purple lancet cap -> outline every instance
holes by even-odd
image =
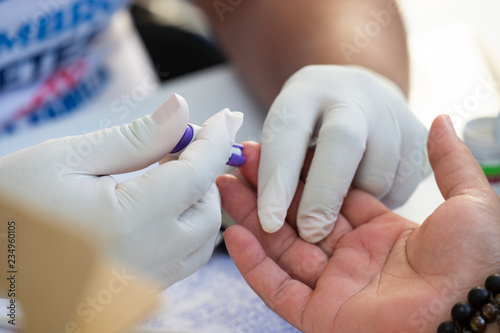
[[[227,165],[234,167],[238,167],[242,165],[243,165],[246,160],[244,156],[242,151],[244,147],[243,145],[235,143],[234,145],[233,143],[233,150],[236,150],[236,152],[232,152],[231,156],[226,164]]]
[[[244,156],[242,151],[244,147],[243,145],[235,143],[233,146],[231,155],[226,165],[234,167],[238,167],[244,164],[246,160]],[[182,137],[178,143],[170,153],[176,153],[181,151],[187,147],[192,141],[194,135],[194,131],[191,125],[188,124],[185,132]]]
[[[192,140],[194,131],[193,132],[193,128],[188,124],[188,125],[185,132],[182,137],[178,143],[170,153],[176,153],[182,150],[187,147]]]

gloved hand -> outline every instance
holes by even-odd
[[[238,112],[233,113],[226,109],[216,114],[204,123],[197,140],[187,147],[177,160],[162,164],[142,176],[119,183],[109,175],[139,170],[160,160],[171,151],[183,135],[188,121],[189,113],[186,101],[178,95],[173,95],[152,114],[136,120],[130,124],[114,127],[83,135],[54,139],[33,147],[22,150],[0,159],[0,200],[20,209],[32,211],[85,232],[98,240],[106,252],[130,265],[138,271],[157,279],[164,288],[188,276],[207,262],[213,250],[221,219],[219,194],[215,184],[216,177],[223,173],[237,131],[242,123],[243,115]]]
[[[258,212],[263,229],[268,232],[276,232],[283,225],[289,206],[295,193],[308,147],[311,143],[315,145],[314,156],[308,173],[298,210],[297,225],[300,236],[311,243],[318,242],[332,231],[346,193],[351,185],[364,190],[374,195],[390,208],[395,208],[403,204],[410,196],[418,184],[430,171],[426,150],[427,131],[410,110],[401,91],[388,79],[361,67],[326,65],[316,65],[302,68],[288,80],[273,104],[265,121],[262,134],[262,155],[259,168],[258,195]]]

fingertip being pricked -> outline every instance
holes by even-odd
[[[248,182],[253,188],[257,188],[258,174],[258,169],[260,158],[260,152],[261,148],[260,144],[252,141],[246,141],[241,144],[244,146],[243,151],[243,155],[246,159],[245,162],[239,169],[245,178]]]

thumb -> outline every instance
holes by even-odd
[[[64,145],[61,150],[65,153],[63,163],[72,170],[83,173],[97,175],[118,174],[142,169],[158,161],[173,149],[184,133],[189,117],[189,111],[187,103],[180,95],[172,94],[153,114],[137,119],[129,124],[109,128],[79,136],[68,137],[60,143]]]
[[[493,191],[486,178],[481,168],[470,151],[464,144],[456,134],[449,115],[440,115],[434,121],[431,127],[427,143],[430,163],[434,171],[437,184],[445,200],[457,195]]]

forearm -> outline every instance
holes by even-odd
[[[221,47],[265,106],[270,106],[286,79],[301,67],[311,64],[354,64],[367,67],[391,79],[406,93],[408,89],[408,61],[405,34],[401,18],[396,9],[396,5],[390,0],[289,0],[285,1],[271,0],[195,0],[209,16]],[[377,20],[374,14],[384,10],[389,14],[389,19],[385,22]]]

